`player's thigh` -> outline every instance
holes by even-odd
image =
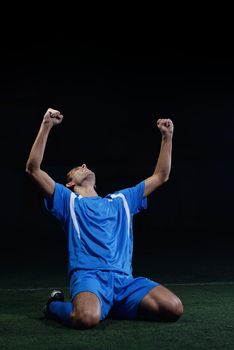
[[[117,275],[115,279],[115,290],[119,292],[115,294],[115,301],[113,306],[111,310],[111,317],[119,319],[135,319],[138,317],[138,313],[139,305],[142,299],[147,295],[149,291],[153,289],[154,287],[159,285],[158,283],[147,278],[143,277],[137,277],[135,278],[131,276],[125,277],[127,276],[119,276]]]
[[[167,288],[161,285],[159,285],[148,292],[141,301],[139,308],[139,315],[149,319],[156,319],[159,317],[166,320],[177,319],[182,315],[183,311],[183,306],[180,298]]]
[[[74,307],[74,312],[78,318],[82,314],[92,312],[95,316],[99,311],[101,314],[101,320],[103,320],[107,315],[111,307],[113,298],[112,273],[104,271],[87,271],[81,270],[79,271],[74,271],[70,279],[70,297],[73,303]]]

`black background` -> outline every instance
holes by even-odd
[[[156,253],[161,250],[198,252],[204,248],[207,252],[221,248],[224,253],[232,251],[233,241],[233,141],[234,123],[233,119],[234,65],[232,47],[217,36],[188,35],[182,38],[162,31],[134,31],[109,33],[106,27],[104,36],[93,29],[91,35],[86,28],[69,31],[57,30],[39,31],[30,36],[30,28],[3,35],[1,45],[1,184],[1,254],[13,254],[15,259],[27,254],[42,255],[65,253],[65,240],[60,226],[45,211],[41,194],[25,173],[26,161],[44,114],[49,107],[60,110],[64,116],[63,123],[51,131],[42,166],[56,181],[63,182],[67,171],[75,165],[85,163],[96,172],[98,194],[103,196],[118,189],[134,185],[152,174],[158,157],[161,138],[156,126],[158,116],[172,119],[175,126],[171,175],[170,180],[148,197],[148,209],[135,217],[135,254]]]

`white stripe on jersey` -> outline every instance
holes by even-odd
[[[76,197],[77,199],[77,197],[72,191],[70,198],[70,210],[73,223],[76,231],[77,231],[78,237],[80,240],[80,232],[78,224],[76,217],[75,211],[74,208],[74,202]]]
[[[121,198],[123,201],[123,203],[125,210],[127,218],[128,226],[128,239],[130,235],[130,212],[129,207],[127,201],[125,197],[122,193],[117,193],[119,194],[112,194],[111,196],[112,198],[121,197]]]

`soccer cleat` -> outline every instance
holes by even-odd
[[[53,290],[50,294],[46,304],[43,309],[43,311],[45,318],[55,318],[51,314],[49,310],[49,306],[51,302],[56,301],[64,302],[64,293],[62,291],[58,290]]]

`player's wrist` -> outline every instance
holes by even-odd
[[[52,122],[49,120],[43,120],[41,124],[41,126],[42,128],[50,130],[53,126],[53,122]]]
[[[173,133],[162,133],[162,140],[169,141],[171,141],[173,137]]]

